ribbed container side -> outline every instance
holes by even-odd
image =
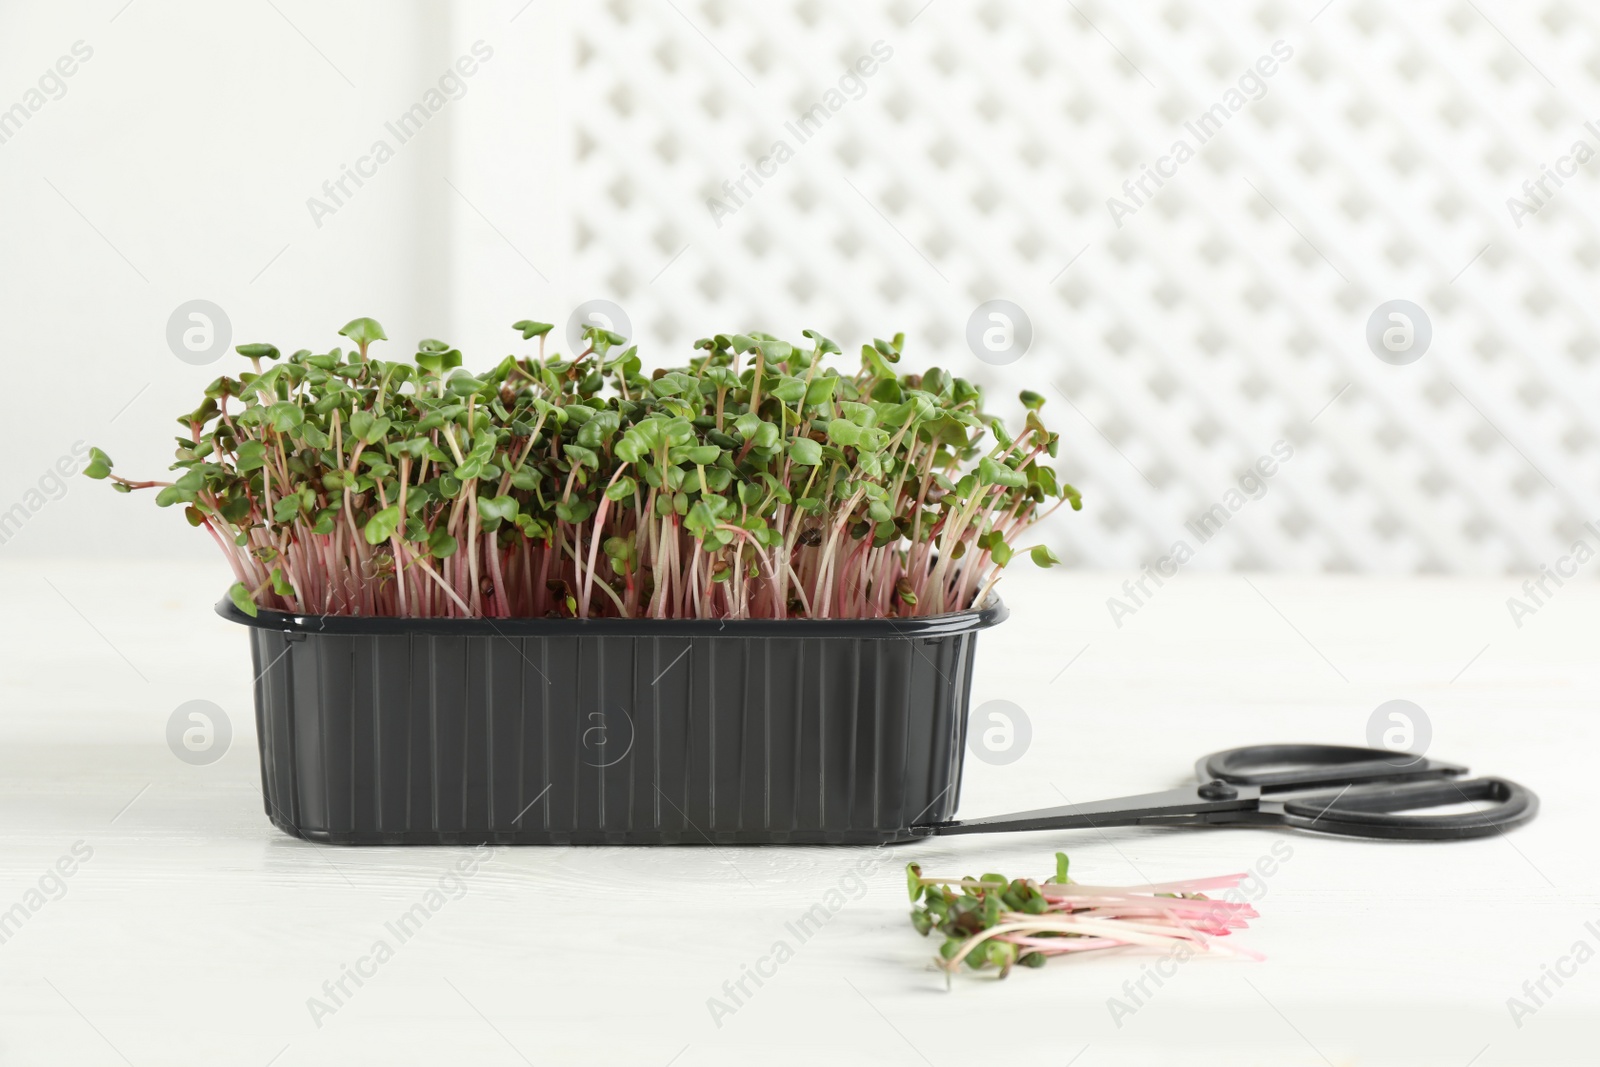
[[[302,838],[339,844],[622,844],[879,843],[912,839],[912,828],[950,819],[957,810],[976,631],[1005,617],[999,606],[925,633],[904,634],[894,623],[809,636],[804,625],[764,629],[730,622],[723,633],[577,625],[520,633],[511,620],[498,633],[446,625],[373,627],[379,632],[321,632],[307,619],[250,623],[264,802],[272,823]]]

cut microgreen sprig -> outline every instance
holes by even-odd
[[[975,971],[993,966],[1004,979],[1015,965],[1041,967],[1053,956],[1131,946],[1172,949],[1185,953],[1211,952],[1260,960],[1260,954],[1217,944],[1212,940],[1247,926],[1258,914],[1249,903],[1210,899],[1205,892],[1237,888],[1246,873],[1127,887],[1084,886],[1068,879],[1068,856],[1056,852],[1056,875],[1042,882],[987,873],[979,878],[925,877],[917,863],[907,864],[907,885],[913,904],[911,922],[923,936],[937,930],[944,938],[934,964],[950,978],[964,963]]]
[[[637,349],[607,329],[584,329],[585,349],[571,359],[543,352],[552,325],[525,319],[514,326],[539,352],[507,357],[487,373],[468,373],[458,348],[424,339],[410,361],[388,362],[368,354],[387,335],[376,321],[362,317],[341,329],[354,350],[284,354],[271,343],[239,345],[252,370],[212,381],[197,409],[181,416],[174,481],[133,481],[115,474],[107,454],[94,448],[86,474],[124,492],[153,487],[158,506],[178,506],[222,548],[234,572],[233,602],[251,616],[261,607],[302,614],[434,617],[872,618],[940,614],[985,602],[1008,561],[1023,551],[1042,567],[1057,562],[1044,544],[1016,548],[1023,532],[1064,502],[1079,510],[1081,497],[1046,465],[1059,443],[1038,419],[1043,397],[1024,391],[1025,425],[1017,435],[983,412],[979,388],[938,369],[898,375],[903,335],[862,345],[860,369],[849,375],[823,365],[840,348],[812,330],[800,347],[763,333],[721,334],[700,341],[688,366],[644,373]]]

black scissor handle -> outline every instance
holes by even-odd
[[[1265,744],[1232,749],[1205,756],[1196,763],[1196,775],[1201,782],[1220,780],[1237,785],[1259,785],[1265,793],[1367,782],[1398,782],[1464,776],[1466,767],[1391,750],[1321,744]]]
[[[1280,800],[1284,821],[1291,826],[1318,832],[1372,838],[1412,840],[1455,840],[1481,837],[1505,831],[1530,820],[1538,813],[1538,796],[1521,785],[1505,779],[1486,777],[1470,779],[1445,778],[1440,780],[1346,786],[1341,790]],[[1480,811],[1449,814],[1427,814],[1416,809],[1483,800],[1493,805]]]

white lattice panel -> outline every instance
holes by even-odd
[[[17,73],[3,110],[80,38],[96,50],[68,88],[0,142],[0,187],[15,207],[0,271],[0,302],[22,353],[18,398],[48,387],[58,363],[92,368],[70,426],[26,398],[7,408],[21,450],[0,478],[0,511],[21,500],[77,438],[108,445],[129,469],[158,469],[166,450],[152,432],[209,374],[173,360],[161,331],[174,306],[200,296],[222,305],[240,336],[333,345],[333,328],[356,312],[379,316],[399,342],[446,335],[484,362],[507,351],[511,320],[562,316],[589,298],[621,303],[652,361],[683,360],[694,337],[725,328],[820,329],[844,343],[905,329],[913,362],[936,361],[987,385],[1001,408],[1025,385],[1048,395],[1047,419],[1063,433],[1062,470],[1086,493],[1086,512],[1053,520],[1048,536],[1071,562],[1108,567],[1157,562],[1182,539],[1199,567],[1502,573],[1556,561],[1600,514],[1600,438],[1593,415],[1600,323],[1589,296],[1600,256],[1594,160],[1539,196],[1538,212],[1516,221],[1506,205],[1581,140],[1600,152],[1600,10],[1591,5],[1474,0],[1386,4],[1372,0],[1132,3],[923,0],[620,0],[376,8],[300,1],[237,8],[170,0],[161,5],[0,7],[0,53]],[[326,226],[308,219],[305,203],[477,40],[495,51],[463,95]],[[1119,229],[1106,206],[1168,150],[1278,40],[1294,53]],[[100,500],[81,483],[3,546],[12,552],[90,551]],[[1021,305],[1033,322],[1032,350],[1005,368],[981,363],[966,346],[968,316],[996,297]],[[1420,304],[1432,322],[1432,347],[1408,367],[1380,362],[1364,337],[1373,310],[1396,298]],[[1188,527],[1281,439],[1295,456],[1204,545]],[[144,551],[173,550],[168,516],[129,511],[125,536]],[[726,192],[783,140],[792,154],[737,201]],[[888,56],[855,86],[839,81],[876,43]],[[820,102],[828,117],[804,143],[789,126]],[[293,75],[272,85],[239,73],[265,64]],[[738,208],[716,225],[708,196]]]
[[[842,342],[905,329],[914,361],[936,360],[1008,397],[1027,385],[1051,396],[1045,411],[1064,436],[1062,468],[1086,493],[1086,512],[1054,521],[1049,535],[1078,563],[1121,566],[1155,561],[1183,539],[1201,567],[1493,572],[1534,567],[1563,553],[1596,508],[1600,466],[1592,408],[1600,334],[1588,289],[1600,264],[1593,162],[1518,229],[1505,203],[1581,137],[1600,151],[1600,136],[1583,128],[1600,79],[1599,12],[1576,4],[1174,3],[738,3],[615,0],[573,8],[574,79],[565,96],[573,130],[571,284],[619,302],[656,358],[681,357],[694,337],[719,328],[821,329]],[[1250,101],[1118,229],[1105,205],[1188,130],[1278,40],[1293,50]],[[1031,317],[1035,342],[1025,358],[1002,369],[977,361],[964,342],[968,314],[988,298],[1012,299]],[[1381,363],[1364,341],[1368,315],[1391,298],[1422,305],[1434,330],[1429,351],[1409,367]],[[1280,439],[1295,451],[1215,539],[1203,544],[1187,527]],[[805,144],[787,128],[879,40],[894,52]],[[781,140],[795,152],[718,227],[705,206]]]

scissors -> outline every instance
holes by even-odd
[[[912,829],[919,836],[1130,826],[1286,826],[1319,833],[1394,840],[1460,840],[1500,833],[1532,820],[1538,811],[1538,796],[1517,783],[1498,777],[1468,777],[1466,766],[1380,749],[1320,744],[1267,744],[1232,749],[1205,756],[1196,763],[1197,784],[1167,791],[969,820],[954,820]],[[1428,814],[1423,809],[1476,801],[1490,805],[1480,811]]]

